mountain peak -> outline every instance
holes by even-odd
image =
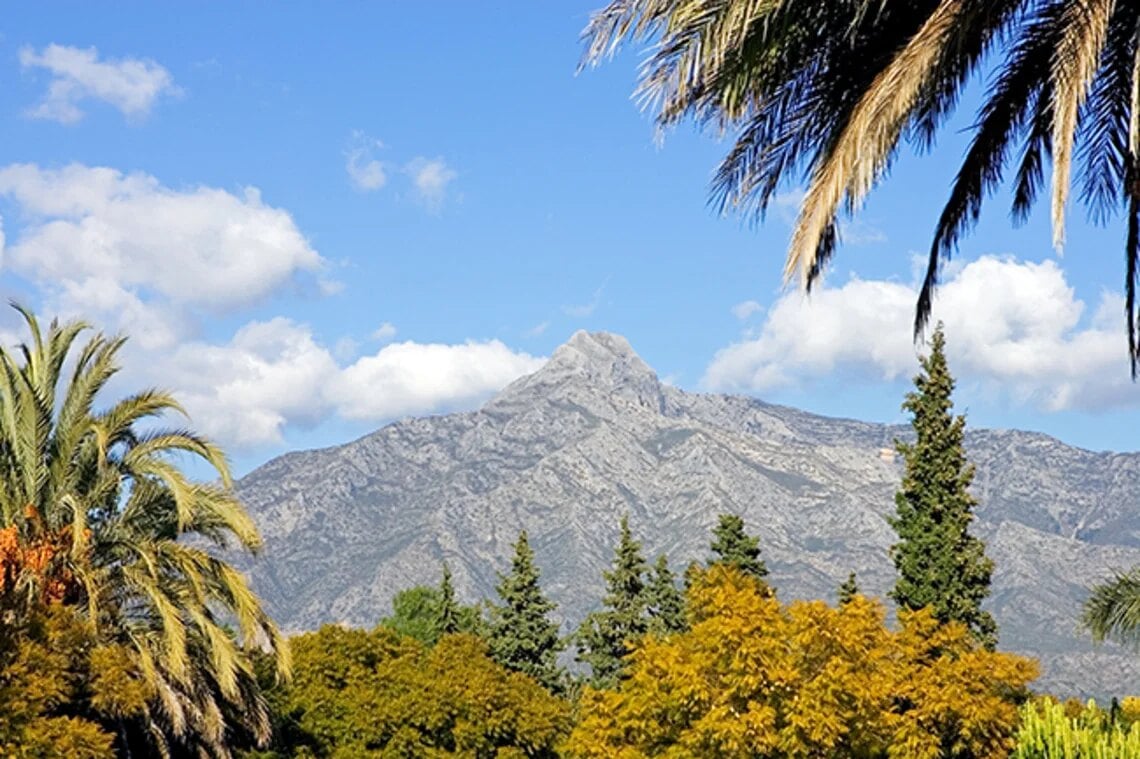
[[[539,392],[547,396],[555,387],[567,387],[592,395],[636,397],[644,405],[658,406],[662,388],[653,369],[641,359],[625,337],[613,333],[579,330],[553,352],[548,362],[535,373],[517,381],[503,391],[499,398],[513,398],[521,393]]]
[[[616,360],[628,362],[635,361],[649,369],[640,358],[625,337],[610,332],[588,332],[584,330],[578,330],[561,346],[554,351],[551,361],[571,355],[579,356],[592,363],[612,363]]]

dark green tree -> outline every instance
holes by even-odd
[[[591,614],[585,619],[577,635],[578,649],[577,660],[590,666],[592,674],[591,684],[599,688],[614,687],[623,675],[625,658],[631,650],[631,643],[644,635],[649,629],[649,601],[645,578],[648,567],[642,555],[640,543],[633,539],[626,516],[620,522],[621,534],[612,569],[604,573],[607,589],[602,609]]]
[[[856,581],[856,572],[851,572],[845,582],[839,587],[838,594],[838,603],[841,607],[853,600],[856,595],[861,593]]]
[[[547,617],[557,606],[545,597],[539,583],[540,574],[525,529],[517,540],[510,574],[501,575],[497,591],[502,604],[492,607],[488,639],[491,656],[503,667],[529,675],[553,693],[564,690],[566,678],[564,670],[557,665],[556,657],[565,645],[558,633],[558,625]]]
[[[669,567],[666,555],[660,554],[657,559],[646,591],[650,617],[649,624],[649,631],[659,635],[666,635],[687,630],[684,597],[681,591],[677,586],[675,576]]]
[[[943,329],[940,323],[933,334],[930,354],[921,360],[922,371],[915,379],[915,390],[908,394],[902,408],[911,413],[915,442],[895,444],[906,465],[900,491],[896,495],[896,516],[890,520],[900,540],[890,550],[899,576],[889,596],[903,609],[930,607],[941,622],[956,621],[966,624],[980,642],[991,649],[996,645],[997,627],[991,615],[980,608],[989,593],[993,563],[985,554],[985,544],[968,532],[976,502],[968,491],[975,470],[967,461],[963,443],[965,419],[952,413],[952,394],[954,382],[947,365]]]
[[[721,514],[717,527],[713,530],[714,539],[710,546],[714,556],[709,563],[719,563],[733,566],[745,574],[762,581],[767,577],[768,571],[764,562],[760,558],[759,538],[746,534],[742,518],[732,514]]]
[[[456,601],[454,588],[449,567],[445,562],[439,591],[439,604],[436,627],[440,635],[457,633],[461,631],[460,608]]]

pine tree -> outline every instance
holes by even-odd
[[[896,495],[896,516],[890,521],[900,540],[890,551],[899,575],[890,596],[901,609],[931,608],[940,622],[957,621],[967,625],[977,640],[992,650],[996,643],[997,629],[993,617],[979,607],[989,594],[993,562],[985,555],[984,544],[968,532],[976,502],[968,491],[975,469],[967,462],[963,444],[965,418],[953,415],[951,395],[955,384],[946,363],[944,333],[940,323],[932,338],[930,355],[921,360],[922,371],[915,379],[915,390],[908,394],[902,408],[912,414],[915,443],[895,442],[906,466],[900,491]]]
[[[856,595],[861,593],[856,581],[856,572],[851,572],[846,580],[840,587],[838,593],[838,605],[843,606],[853,600]]]
[[[657,558],[651,579],[646,590],[650,616],[649,631],[659,635],[666,635],[687,630],[684,598],[676,583],[675,576],[669,568],[666,555],[662,554]]]
[[[565,676],[555,658],[565,645],[558,634],[558,625],[547,617],[557,606],[545,597],[539,584],[540,575],[524,529],[516,542],[511,571],[507,576],[500,574],[497,589],[502,605],[492,607],[488,642],[493,658],[504,667],[529,675],[552,692],[560,692],[564,686]]]
[[[461,630],[460,609],[455,598],[455,592],[449,567],[445,562],[443,568],[443,573],[439,590],[439,605],[437,627],[438,635],[453,634]]]
[[[762,581],[767,577],[768,571],[764,562],[760,559],[759,538],[747,535],[742,518],[732,514],[722,514],[719,518],[719,523],[713,532],[714,538],[711,547],[715,557],[709,563],[719,563],[733,566],[745,574]]]
[[[643,636],[649,630],[648,595],[644,578],[648,568],[642,555],[640,543],[633,539],[626,516],[620,522],[621,535],[612,570],[604,573],[607,589],[602,609],[589,615],[583,623],[577,635],[578,647],[577,661],[589,664],[592,673],[591,684],[599,688],[614,687],[622,677],[624,669],[624,659],[631,649],[630,644]]]

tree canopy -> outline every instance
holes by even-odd
[[[367,631],[330,626],[294,639],[294,680],[273,694],[274,702],[289,725],[270,757],[388,757],[393,756],[556,757],[555,748],[569,729],[569,705],[528,677],[495,664],[485,642],[467,634],[445,635],[431,648],[382,627]]]
[[[666,638],[644,637],[630,654],[628,677],[617,690],[587,688],[581,696],[578,721],[565,747],[571,757],[655,756],[800,757],[1004,757],[1013,746],[1018,701],[1027,695],[1026,684],[1036,676],[1035,663],[1017,656],[986,651],[960,623],[941,624],[927,611],[901,613],[901,630],[887,628],[883,606],[859,595],[837,609],[820,602],[797,602],[784,606],[749,578],[730,566],[717,565],[696,574],[688,596],[691,630]]]

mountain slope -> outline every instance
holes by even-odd
[[[719,513],[737,512],[760,538],[772,581],[783,598],[833,598],[836,586],[854,569],[865,592],[883,594],[894,579],[887,551],[895,537],[887,523],[902,466],[886,448],[908,429],[818,416],[748,398],[686,393],[662,384],[624,339],[611,334],[577,332],[541,370],[512,384],[477,412],[401,421],[344,446],[281,456],[243,478],[237,488],[264,532],[265,557],[248,567],[255,586],[286,629],[308,629],[330,620],[369,626],[388,613],[394,592],[412,585],[437,582],[441,560],[448,561],[461,597],[492,597],[496,570],[504,570],[519,529],[528,529],[547,590],[570,625],[581,619],[602,597],[601,571],[610,563],[620,515],[626,512],[650,559],[664,551],[676,569],[704,557]],[[976,527],[997,567],[991,607],[1001,627],[1001,647],[1043,656],[1043,686],[1064,694],[1092,695],[1140,690],[1138,658],[1113,646],[1094,649],[1076,625],[1086,589],[1113,569],[1140,563],[1140,454],[1095,453],[1076,449],[1039,434],[984,430],[967,433],[968,452],[978,469],[974,490],[981,500]]]

